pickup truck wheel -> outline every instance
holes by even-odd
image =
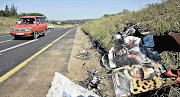
[[[43,35],[44,36],[48,35],[47,34],[47,30],[44,30]]]
[[[38,33],[35,31],[33,35],[33,38],[36,39],[38,38]]]

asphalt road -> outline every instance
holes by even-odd
[[[71,29],[72,29],[72,27],[70,28],[60,28],[48,30],[47,36],[41,36],[37,39],[27,38],[23,38],[19,40],[15,40],[12,36],[7,34],[5,35],[1,34],[0,37],[0,77],[2,76],[11,70],[24,61],[37,52],[55,40],[67,32]]]

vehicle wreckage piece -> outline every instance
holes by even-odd
[[[116,42],[120,40],[119,39],[115,40],[115,47],[112,47],[109,51],[108,57],[109,61],[110,64],[109,64],[111,68],[113,68],[120,67],[125,65],[140,64],[149,63],[150,61],[150,59],[155,60],[160,60],[160,56],[157,51],[153,51],[150,49],[154,47],[153,36],[154,35],[147,35],[142,39],[138,37],[132,36],[128,36],[122,40],[122,39],[119,41],[124,41],[123,44],[119,42],[119,43]],[[115,35],[115,37],[118,36],[119,38],[119,35]]]
[[[144,66],[138,64],[134,65],[127,65],[123,67],[118,68],[113,70],[113,74],[114,73],[112,77],[114,85],[115,92],[117,97],[126,96],[128,96],[145,92],[152,90],[157,89],[163,86],[167,86],[175,83],[174,78],[164,77],[163,75],[166,71],[166,70],[160,63],[152,61],[151,64],[142,65]]]
[[[82,81],[79,81],[79,84],[83,87],[91,91],[96,94],[100,97],[108,96],[103,94],[104,89],[103,89],[106,84],[103,83],[103,79],[105,79],[109,77],[111,77],[112,73],[110,74],[108,71],[106,76],[96,76],[98,75],[98,71],[95,69],[94,69],[90,71],[88,70],[87,69],[87,74],[88,74],[87,78]]]
[[[112,71],[113,69],[113,73],[112,77],[114,85],[115,92],[117,97],[126,96],[128,96],[141,93],[160,88],[161,87],[173,84],[175,84],[174,77],[171,78],[163,75],[166,71],[167,73],[167,69],[161,61],[160,55],[159,55],[157,51],[153,51],[152,49],[154,46],[153,35],[150,34],[144,37],[138,37],[132,36],[136,31],[140,24],[136,24],[131,27],[124,32],[117,34],[113,36],[112,40],[115,45],[115,46],[110,49],[108,54],[109,64]]]
[[[78,55],[75,57],[83,60],[87,60],[92,57],[91,56],[91,55],[88,51],[87,53],[87,49],[83,49],[85,50],[81,50],[79,55]]]

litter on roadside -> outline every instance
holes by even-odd
[[[82,49],[76,57],[77,58],[85,60],[89,60],[87,59],[91,58],[91,54],[86,50],[88,49],[84,49],[83,51]]]
[[[103,84],[103,80],[101,79],[104,79],[111,76],[112,75],[109,75],[102,77],[97,76],[98,72],[98,71],[94,69],[95,70],[89,71],[87,71],[88,75],[88,76],[85,80],[81,81],[79,81],[79,84],[84,86],[83,87],[93,92],[101,97],[103,97],[103,88],[99,86],[101,85],[105,86],[105,84]]]
[[[93,92],[86,89],[76,84],[66,77],[61,74],[57,72],[55,72],[55,75],[52,82],[51,81],[51,86],[46,97],[100,97],[94,93]]]
[[[86,50],[86,49],[83,50],[82,51],[81,49],[80,54],[84,54]]]
[[[125,96],[129,96],[152,90],[157,89],[164,86],[170,85],[175,83],[174,78],[171,78],[163,75],[167,72],[167,69],[163,63],[162,64],[160,56],[157,51],[153,51],[152,49],[154,46],[153,35],[150,34],[146,36],[142,37],[133,36],[133,35],[139,27],[140,25],[141,24],[137,24],[130,27],[124,32],[114,35],[112,40],[115,45],[115,46],[110,49],[109,52],[108,56],[110,68],[105,65],[102,66],[106,67],[109,70],[113,70],[113,74],[112,77],[114,85],[114,89],[117,97]]]
[[[103,55],[101,59],[100,60],[100,65],[105,68],[106,68],[108,72],[106,76],[100,77],[102,76],[97,76],[98,74],[98,70],[94,69],[90,71],[88,67],[87,67],[87,75],[85,79],[80,81],[78,81],[79,85],[76,84],[69,80],[69,79],[58,73],[55,73],[55,76],[52,82],[52,85],[47,95],[47,97],[73,97],[71,96],[79,97],[98,96],[103,97],[103,87],[101,87],[107,85],[103,83],[103,79],[108,78],[106,77],[111,77],[113,82],[114,88],[115,93],[117,97],[128,96],[130,96],[144,92],[145,92],[156,89],[173,84],[179,86],[180,78],[176,76],[180,76],[180,70],[173,69],[168,71],[166,67],[161,61],[160,55],[159,55],[157,51],[153,51],[154,43],[153,39],[153,35],[149,34],[143,37],[132,36],[136,31],[139,28],[140,24],[137,24],[130,27],[125,31],[118,34],[114,35],[112,39],[115,46],[110,49],[108,55],[108,60],[109,66],[105,65],[105,55]],[[84,49],[79,51],[79,54],[75,57],[83,60],[87,60],[92,57],[91,56],[87,50],[88,49]],[[102,52],[98,46],[96,48],[100,53],[105,54],[106,53]],[[83,67],[86,63],[85,63],[81,66],[84,71],[86,68]],[[176,71],[177,74],[173,74],[172,70]],[[92,42],[92,44],[94,43],[96,42]],[[82,77],[81,75],[78,77]]]

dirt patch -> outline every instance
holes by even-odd
[[[99,72],[95,75],[97,76],[101,76],[99,77],[106,76],[108,71],[108,70],[104,69],[106,68],[101,67],[99,61],[101,56],[97,50],[94,47],[91,43],[91,42],[88,36],[84,34],[80,27],[77,30],[74,42],[74,44],[71,55],[68,68],[68,72],[67,77],[71,79],[71,80],[77,84],[79,84],[79,81],[83,81],[87,79],[89,77],[88,72],[89,71],[96,70]],[[102,79],[103,83],[99,85],[99,87],[102,93],[103,97],[106,96],[111,97],[115,96],[113,85],[111,77],[109,77],[105,79]],[[81,53],[80,55],[80,51],[82,52],[83,49],[85,51],[85,55],[88,55],[83,57]]]

